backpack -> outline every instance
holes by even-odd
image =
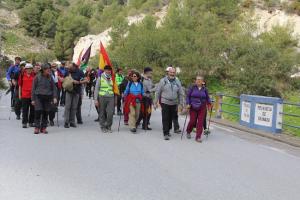
[[[62,85],[65,90],[69,92],[72,92],[74,88],[73,82],[73,78],[71,77],[71,73],[70,75],[64,78]]]
[[[128,93],[130,93],[130,90],[131,86],[133,83],[131,80],[128,84],[130,85],[128,85],[129,89]],[[141,84],[141,90],[143,90],[143,84],[140,80],[139,84]]]

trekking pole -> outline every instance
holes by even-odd
[[[121,119],[122,115],[121,114],[119,118],[118,129],[118,134],[120,130]]]
[[[213,107],[213,106],[212,104],[210,111],[209,117],[208,128],[207,129],[206,138],[208,138],[209,133],[210,135],[210,129],[209,131],[210,127],[211,119]]]
[[[184,124],[181,136],[181,141],[183,137],[186,124],[188,115],[188,113],[187,111]]]

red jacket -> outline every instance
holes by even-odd
[[[57,85],[58,89],[62,89],[62,81],[59,80],[59,78],[65,78],[63,74],[58,70],[57,71],[58,81]]]
[[[19,78],[18,82],[19,86],[21,89],[21,98],[29,98],[30,100],[31,96],[32,86],[35,75],[35,73],[33,72],[29,75],[25,72],[23,72]]]
[[[131,106],[136,107],[136,100],[139,99],[139,102],[142,102],[142,95],[140,94],[136,96],[137,95],[130,94],[126,96],[125,99],[124,112],[125,114],[129,114],[130,110],[130,105],[133,105]],[[143,105],[142,103],[141,106],[141,110],[144,110]]]

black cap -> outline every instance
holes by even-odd
[[[151,67],[145,67],[144,69],[144,73],[150,72],[153,71]]]
[[[106,65],[104,68],[104,70],[112,70],[112,67],[110,65]]]

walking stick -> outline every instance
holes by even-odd
[[[184,124],[181,136],[181,141],[183,137],[186,124],[188,115],[188,113],[187,111]]]
[[[213,106],[212,104],[210,111],[209,117],[209,121],[207,131],[205,131],[206,138],[208,138],[209,133],[210,135],[210,129],[209,131],[210,127],[212,112]]]

